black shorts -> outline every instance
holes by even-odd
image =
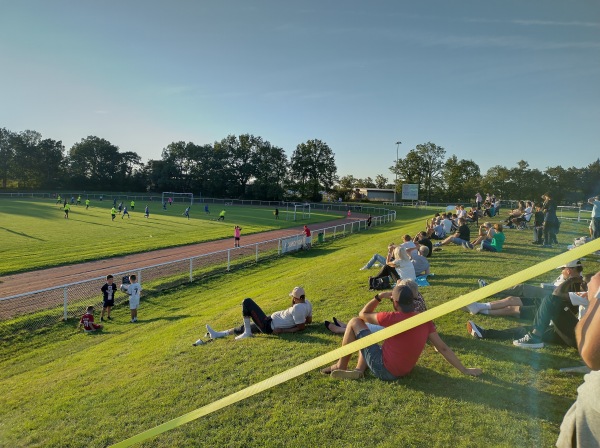
[[[234,237],[235,242],[236,241],[239,241],[240,239],[240,237]]]
[[[107,300],[103,301],[103,306],[104,308],[109,307],[113,307],[114,305],[114,299],[110,299],[112,300]]]

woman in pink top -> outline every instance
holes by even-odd
[[[240,240],[241,232],[242,228],[236,225],[234,231],[234,247],[240,247]]]

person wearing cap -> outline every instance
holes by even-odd
[[[543,298],[535,313],[532,327],[520,327],[504,330],[483,329],[472,321],[467,322],[467,330],[474,337],[478,339],[488,339],[513,340],[513,345],[523,348],[543,348],[545,342],[560,343],[576,348],[575,328],[579,320],[585,314],[588,304],[586,284],[579,275],[580,264],[575,261],[562,266],[563,276],[569,278],[561,284],[550,294]],[[578,293],[570,291],[577,285]]]
[[[312,323],[312,304],[306,299],[304,289],[299,286],[294,288],[289,295],[292,299],[291,306],[285,310],[273,312],[269,317],[263,311],[252,299],[246,298],[242,303],[242,312],[244,323],[239,327],[223,331],[215,331],[207,324],[206,326],[209,336],[214,339],[224,337],[231,335],[237,335],[235,339],[239,340],[250,337],[257,333],[273,334],[290,333],[304,330],[306,325]]]
[[[497,294],[508,297],[495,301],[484,303],[474,302],[464,308],[472,314],[482,314],[494,316],[509,316],[532,320],[543,299],[552,293],[549,289],[526,284],[519,284]],[[581,275],[583,268],[580,260],[574,260],[556,269],[561,269],[561,274],[552,285],[553,289],[563,286],[569,292],[577,293],[583,290],[582,286],[583,282]],[[488,285],[486,281],[479,279],[480,286]]]
[[[347,370],[351,355],[340,358],[337,363],[322,370],[322,374],[330,374],[332,378],[345,379],[357,379],[362,378],[368,366],[374,376],[382,380],[391,381],[409,374],[416,364],[427,342],[431,343],[436,349],[452,365],[464,374],[478,376],[483,372],[477,368],[465,368],[453,352],[441,339],[435,329],[434,323],[430,321],[384,340],[383,345],[375,344],[360,350],[355,370]],[[348,322],[343,338],[342,345],[346,345],[372,334],[368,327],[367,323],[388,327],[418,314],[414,309],[414,293],[408,285],[398,285],[392,291],[391,301],[393,308],[393,312],[375,312],[382,299],[378,294],[362,308],[358,317],[353,318]]]
[[[600,195],[596,195],[596,196],[588,199],[588,203],[593,205],[591,216],[591,221],[590,225],[591,225],[592,238],[595,239],[600,237]]]
[[[584,376],[584,383],[577,389],[578,393],[576,401],[567,412],[560,427],[560,433],[556,444],[558,448],[575,447],[589,447],[600,446],[600,409],[598,403],[600,391],[600,271],[589,282],[590,301],[589,310],[580,321],[575,330],[578,350],[584,362],[592,371]]]

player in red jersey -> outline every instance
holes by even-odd
[[[100,330],[104,327],[99,324],[95,324],[93,315],[94,311],[94,306],[88,306],[85,314],[81,317],[78,328],[83,327],[84,331],[88,332]]]

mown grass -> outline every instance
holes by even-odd
[[[399,222],[331,241],[312,250],[266,262],[207,281],[143,297],[138,325],[128,323],[126,306],[117,307],[103,334],[86,336],[74,330],[75,321],[15,337],[0,344],[0,385],[5,392],[0,399],[0,446],[108,446],[340,346],[340,338],[327,332],[321,322],[334,316],[344,320],[354,316],[372,294],[366,288],[368,273],[357,271],[374,252],[384,250],[388,242],[421,229],[423,212],[401,209]],[[477,341],[465,333],[468,314],[459,310],[435,321],[439,332],[467,366],[480,366],[485,372],[480,378],[464,377],[428,346],[411,376],[392,383],[381,382],[370,376],[355,382],[336,382],[315,371],[145,442],[142,446],[270,446],[459,446],[553,446],[562,417],[574,399],[582,376],[559,373],[559,368],[581,364],[575,350],[553,345],[538,351],[520,350],[509,342]],[[421,289],[430,308],[477,287],[476,279],[483,277],[492,282],[560,252],[530,245],[530,232],[508,231],[505,253],[480,253],[451,246],[433,255],[431,286]],[[190,344],[205,333],[205,322],[220,330],[240,323],[240,303],[244,297],[252,297],[268,312],[289,306],[288,292],[297,284],[304,285],[313,304],[315,323],[300,335],[264,336],[237,342],[228,337],[197,348]],[[515,319],[477,317],[481,325],[502,328],[522,324]],[[564,224],[559,239],[566,244],[586,229]],[[586,260],[587,273],[600,268],[596,260]],[[552,271],[537,280],[551,280],[557,273]]]
[[[1,199],[0,204],[0,275],[141,252],[152,250],[232,237],[234,224],[243,227],[242,236],[269,230],[293,227],[304,224],[322,222],[342,216],[343,212],[312,210],[310,219],[295,221],[286,218],[286,209],[280,209],[280,218],[275,221],[272,208],[253,206],[210,206],[211,215],[205,214],[203,206],[199,204],[192,207],[190,221],[182,216],[185,206],[178,203],[167,207],[166,212],[157,202],[150,202],[150,219],[144,219],[145,202],[138,201],[135,211],[128,210],[132,218],[117,216],[113,223],[110,216],[111,201],[94,201],[87,211],[84,205],[72,206],[69,219],[64,219],[62,205],[58,206],[53,199],[42,200],[26,199]],[[216,221],[221,208],[227,211],[225,221]]]

